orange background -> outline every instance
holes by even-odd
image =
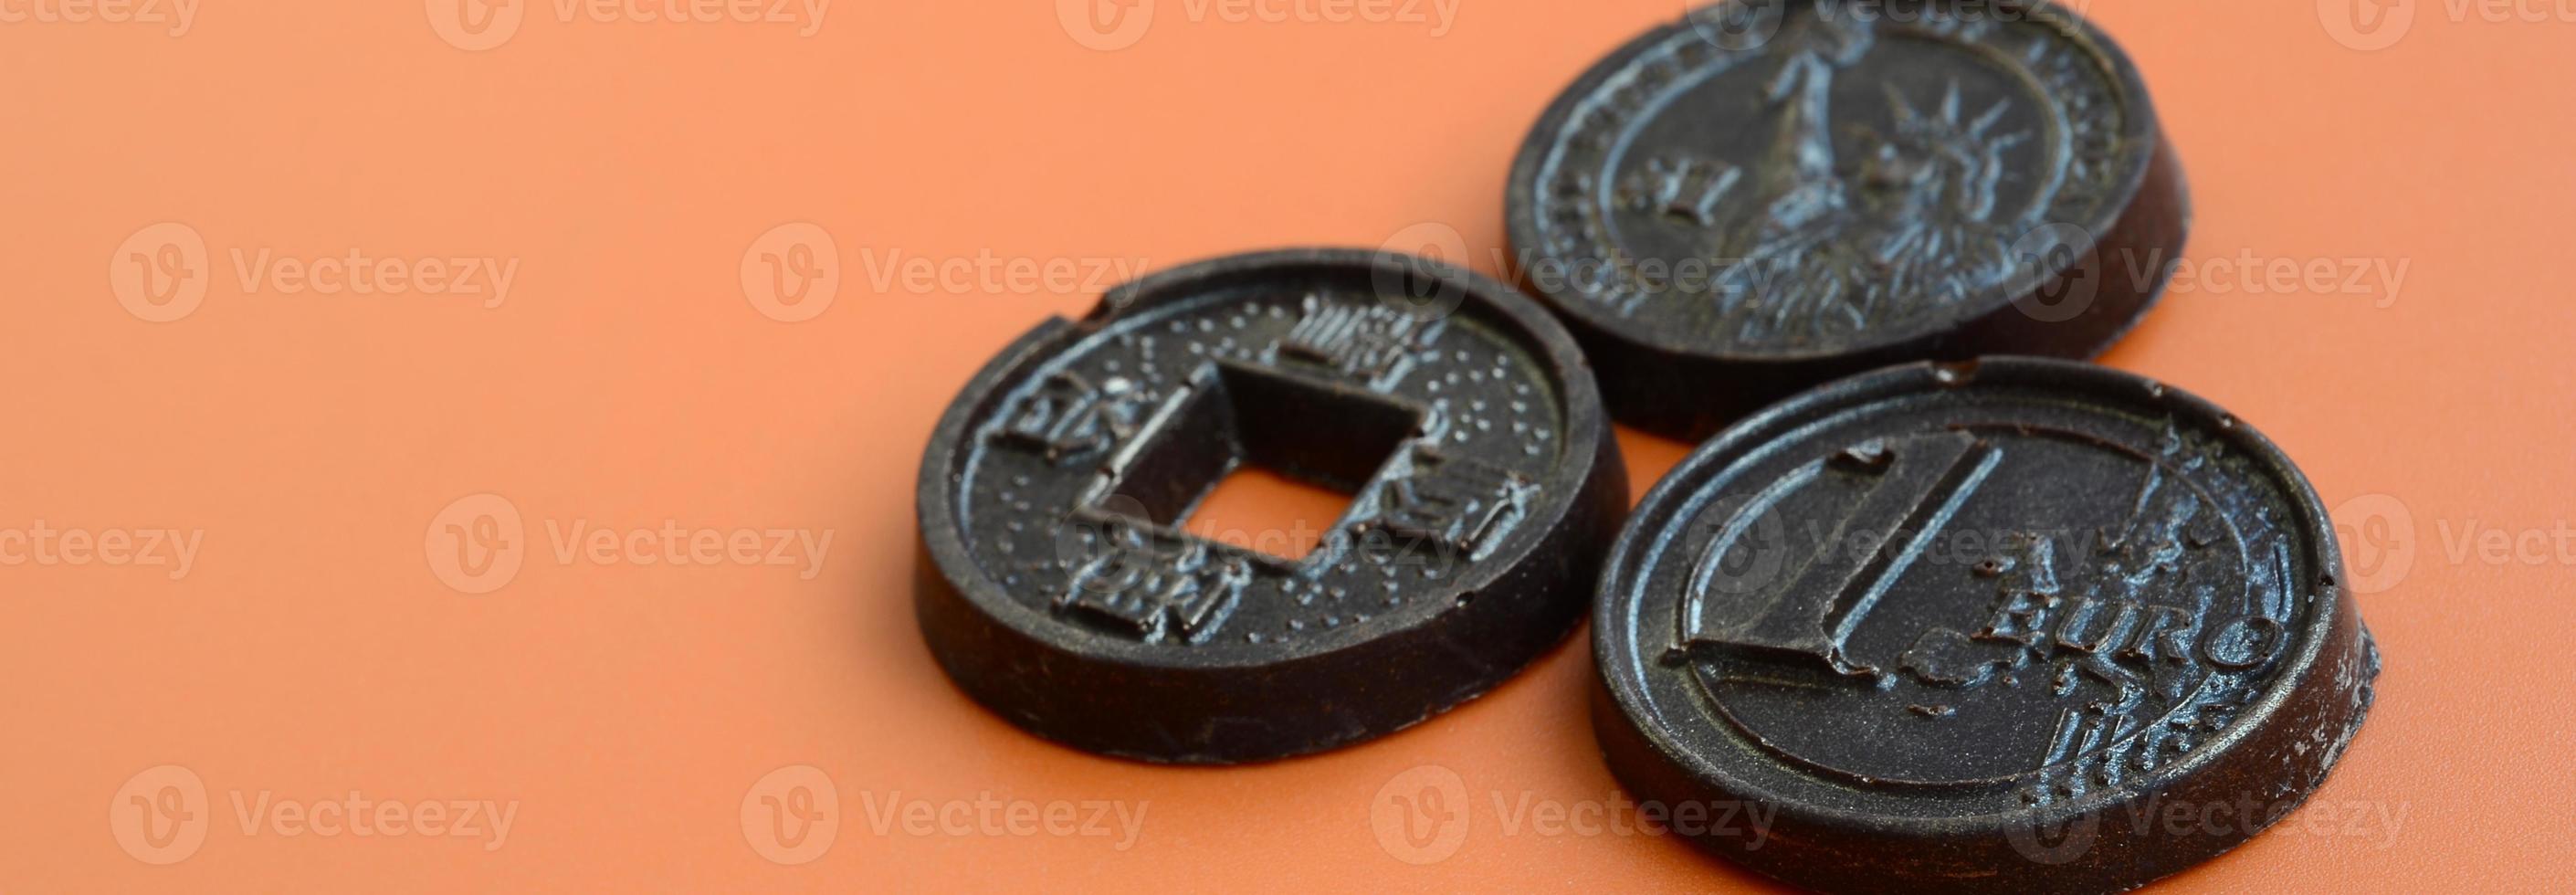
[[[1083,46],[1047,2],[834,2],[811,38],[795,25],[572,20],[536,0],[505,44],[470,52],[442,38],[440,3],[212,2],[191,23],[0,22],[0,183],[0,377],[0,530],[201,530],[190,571],[97,561],[0,563],[0,890],[465,889],[1233,888],[1289,892],[1368,885],[1658,890],[1760,888],[1755,877],[1663,838],[1508,830],[1495,805],[1612,799],[1584,714],[1587,649],[1563,647],[1493,694],[1405,733],[1319,757],[1240,769],[1165,769],[1096,758],[1037,742],[971,705],[944,681],[917,638],[909,602],[915,467],[935,415],[988,355],[1044,316],[1088,308],[1092,290],[875,281],[888,266],[985,258],[1106,270],[1293,243],[1378,244],[1425,221],[1455,228],[1480,269],[1495,273],[1505,167],[1541,106],[1600,53],[1679,10],[1675,2],[1465,1],[1443,34],[1431,22],[1235,22],[1167,0],[1139,41],[1114,51]],[[2262,428],[2302,464],[2330,507],[2375,494],[2354,563],[2412,562],[2360,603],[2388,658],[2370,720],[2317,799],[2398,816],[2369,835],[2278,831],[2169,882],[2164,891],[2537,889],[2562,879],[2572,811],[2569,556],[2455,553],[2480,532],[2553,532],[2569,524],[2576,307],[2562,292],[2576,157],[2574,22],[2456,21],[2429,0],[2394,47],[2364,53],[2338,41],[2314,2],[2098,0],[2089,11],[2140,63],[2188,167],[2198,215],[2189,261],[2404,262],[2405,279],[2357,294],[2251,294],[2223,268],[2179,289],[2104,361],[2205,394]],[[371,800],[517,802],[508,840],[242,832],[232,799],[335,800],[354,790]],[[822,568],[562,561],[547,527],[660,528],[830,531]],[[265,277],[245,290],[236,259],[489,257],[518,263],[507,297],[327,293]],[[872,804],[1120,799],[1146,810],[1132,849],[1101,838],[874,831]],[[1426,763],[1454,770],[1471,798],[1463,847],[1424,867],[1397,861],[1371,827],[1380,787]],[[747,299],[744,266],[765,231],[794,221],[829,233],[838,292],[813,320],[781,323]],[[811,864],[767,861],[742,806],[764,774],[805,764],[837,785],[838,834]],[[455,500],[488,492],[523,516],[524,567],[492,593],[464,594],[442,578],[435,520]],[[203,237],[203,302],[179,320],[147,323],[118,300],[128,237],[165,220]],[[203,846],[163,867],[119,846],[120,786],[163,764],[202,779]],[[1641,492],[1686,446],[1620,433]]]

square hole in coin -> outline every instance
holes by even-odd
[[[1221,362],[1195,380],[1190,392],[1159,414],[1147,441],[1121,468],[1102,508],[1134,516],[1208,540],[1291,560],[1305,559],[1338,526],[1354,498],[1417,430],[1422,421],[1418,408],[1353,385],[1336,385],[1259,366]]]
[[[1347,510],[1355,495],[1303,482],[1259,465],[1245,464],[1217,484],[1186,517],[1182,530],[1197,537],[1290,560],[1302,560],[1320,546],[1323,536]]]

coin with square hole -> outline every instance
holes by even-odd
[[[1320,249],[1247,254],[1189,265],[1116,288],[1083,320],[1047,322],[1008,347],[970,382],[942,419],[924,458],[918,494],[922,552],[915,607],[932,654],[965,693],[1026,730],[1091,751],[1160,762],[1231,763],[1295,755],[1386,734],[1486,691],[1563,639],[1587,605],[1592,577],[1625,508],[1626,477],[1590,375],[1571,337],[1540,307],[1501,284],[1445,263],[1380,251]],[[1284,531],[1212,531],[1197,514],[1219,484],[1250,468],[1345,497],[1338,514],[1289,520]],[[1441,295],[1446,313],[1424,314],[1420,295]]]

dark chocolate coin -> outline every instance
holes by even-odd
[[[1224,764],[1301,754],[1392,732],[1488,690],[1562,639],[1583,615],[1601,558],[1626,508],[1625,473],[1590,373],[1570,336],[1538,305],[1495,281],[1432,260],[1366,250],[1299,250],[1233,256],[1160,273],[1116,288],[1082,321],[1048,321],[1009,346],[970,382],[939,423],[920,470],[917,616],[935,658],[966,693],[1024,729],[1088,750],[1153,761]],[[1248,463],[1354,495],[1340,519],[1316,521],[1313,549],[1298,560],[1246,548],[1305,541],[1289,531],[1210,539],[1184,532],[1183,521],[1219,480]]]
[[[1737,0],[1698,10],[1629,42],[1578,79],[1541,117],[1515,160],[1507,193],[1507,226],[1520,281],[1562,314],[1597,365],[1607,406],[1623,423],[1694,440],[1799,388],[1895,363],[2006,354],[2091,358],[2125,332],[2163,290],[2185,240],[2189,214],[2184,179],[2136,69],[2113,42],[2075,14],[2050,3],[2006,0]]]
[[[1802,394],[1729,428],[1686,459],[1642,501],[1606,563],[1596,617],[1596,728],[1611,768],[1641,802],[1753,820],[1687,832],[1708,849],[1795,885],[1849,891],[2121,891],[2232,848],[2297,806],[2324,778],[2362,723],[2380,660],[2350,595],[2331,523],[2303,475],[2263,436],[2208,402],[2130,374],[2057,359],[1993,358],[1954,365],[1913,364],[1862,375]]]

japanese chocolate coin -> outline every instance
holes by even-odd
[[[1229,763],[1297,755],[1390,733],[1488,690],[1564,638],[1588,606],[1600,559],[1626,510],[1626,478],[1589,370],[1570,336],[1538,305],[1496,281],[1428,259],[1363,250],[1294,250],[1227,257],[1170,270],[1116,288],[1081,321],[1051,320],[1018,339],[972,379],[938,424],[920,472],[917,616],[932,654],[963,692],[1025,730],[1090,751],[1167,763]],[[1253,532],[1243,539],[1191,534],[1185,521],[1215,484],[1246,463],[1352,495],[1348,509],[1305,532]]]
[[[2011,0],[1738,0],[1696,10],[1629,42],[1584,74],[1544,112],[1518,155],[1507,186],[1507,228],[1520,281],[1564,316],[1597,365],[1607,406],[1624,423],[1694,440],[1790,392],[1893,363],[2004,354],[2091,358],[2127,330],[2163,290],[2185,241],[2189,215],[2184,179],[2136,68],[2107,36],[2062,6]]]
[[[1911,364],[1846,379],[1794,397],[1727,430],[1693,453],[1645,497],[1606,563],[1595,619],[1595,728],[1612,769],[1639,801],[1754,820],[1698,831],[1697,844],[1786,882],[1831,891],[2123,891],[2223,852],[2286,815],[2322,782],[2364,720],[2380,659],[2351,598],[2331,523],[2303,475],[2262,435],[2206,401],[2127,373],[2056,359],[1995,358],[1953,365]]]

